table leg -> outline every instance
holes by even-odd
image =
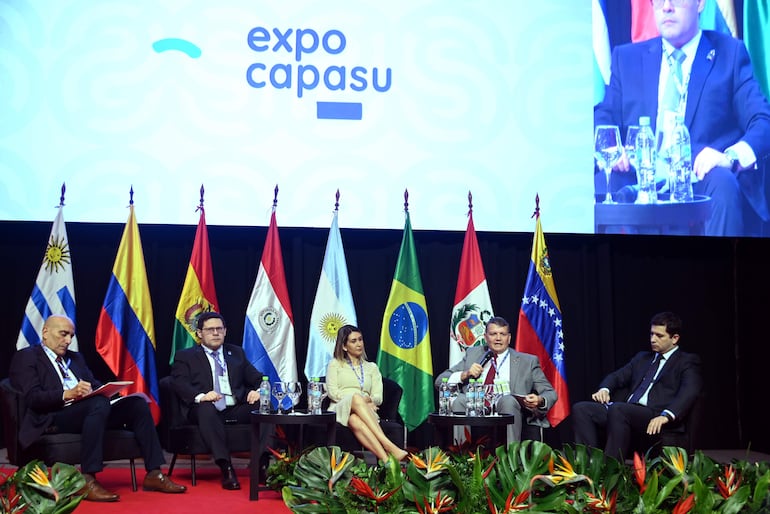
[[[327,447],[334,446],[336,443],[336,417],[331,423],[327,423],[326,427],[326,443]]]
[[[264,449],[261,436],[261,423],[257,422],[252,422],[251,439],[250,479],[249,500],[259,500],[259,475],[260,459]]]

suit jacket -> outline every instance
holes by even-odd
[[[199,394],[214,390],[213,376],[211,370],[211,366],[203,346],[198,345],[176,353],[171,372],[173,387],[183,404],[184,414],[187,415],[190,405],[195,403],[195,397]],[[263,374],[256,369],[247,358],[241,346],[224,344],[222,348],[228,374],[231,390],[237,403],[245,403],[247,395],[250,390],[258,390]]]
[[[53,422],[55,412],[64,407],[63,394],[64,390],[57,370],[46,354],[41,344],[26,348],[16,352],[10,365],[10,378],[12,386],[22,393],[27,408],[20,425],[19,441],[24,449],[35,442]],[[78,379],[90,382],[94,390],[102,385],[93,375],[81,354],[68,350],[63,358],[70,361],[69,368]]]
[[[698,355],[685,352],[679,349],[670,356],[654,381],[648,394],[647,405],[657,411],[669,410],[679,419],[684,418],[689,412],[702,388],[701,361]],[[634,356],[631,361],[619,369],[611,373],[601,382],[600,387],[608,388],[613,401],[625,402],[627,398],[642,381],[647,370],[654,357],[654,351],[643,351]]]
[[[712,31],[703,31],[692,66],[688,87],[685,116],[685,123],[690,131],[693,159],[706,145],[721,151],[741,140],[749,144],[760,161],[770,154],[770,107],[754,77],[749,57],[744,44],[730,36]],[[619,46],[613,49],[610,84],[607,88],[604,100],[595,108],[594,124],[615,124],[621,128],[621,134],[625,134],[628,126],[638,124],[639,116],[650,116],[654,131],[658,105],[658,85],[663,51],[661,38],[657,37],[643,42]],[[763,219],[770,219],[763,187],[758,187],[756,175],[762,171],[744,170],[738,177],[741,189],[752,206]]]
[[[539,410],[538,415],[532,416],[526,420],[530,424],[546,427],[550,426],[545,416],[548,410],[554,405],[558,398],[555,390],[544,374],[540,366],[539,359],[534,355],[518,352],[509,347],[507,362],[510,367],[510,388],[512,393],[525,394],[534,392],[546,399],[546,407]],[[472,364],[480,362],[487,350],[487,346],[476,346],[468,349],[465,353],[462,361],[440,374],[435,381],[435,386],[438,388],[443,378],[448,378],[454,373],[468,370]]]

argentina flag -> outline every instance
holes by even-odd
[[[346,324],[357,325],[357,319],[349,279],[346,261],[338,223],[338,212],[335,210],[329,234],[319,282],[313,305],[310,322],[308,352],[304,371],[307,378],[326,376],[327,365],[332,356],[336,341],[337,331]]]

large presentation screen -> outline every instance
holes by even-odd
[[[532,232],[536,194],[548,232],[591,233],[594,228],[591,2],[567,0],[537,2],[434,0],[351,1],[263,0],[58,0],[54,1],[2,0],[0,4],[0,220],[53,220],[62,182],[66,184],[66,221],[125,222],[131,187],[139,223],[194,224],[202,183],[209,225],[267,225],[275,186],[279,186],[277,218],[281,226],[328,227],[339,189],[341,227],[401,229],[404,223],[404,193],[406,189],[414,229],[465,230],[470,190],[477,230]]]

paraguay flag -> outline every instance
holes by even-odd
[[[332,356],[339,328],[347,324],[358,325],[349,279],[345,256],[338,224],[338,211],[335,210],[329,234],[319,282],[312,309],[310,322],[308,352],[304,371],[307,379],[325,376],[328,363]]]
[[[255,284],[247,308],[244,329],[243,348],[250,362],[264,375],[268,376],[271,382],[282,381],[298,381],[293,318],[285,276],[274,207]],[[284,398],[283,408],[290,408],[291,404],[290,399]],[[277,404],[273,398],[273,405]]]
[[[471,211],[469,217],[461,258],[450,328],[449,367],[461,361],[467,348],[484,344],[484,333],[487,320],[494,315],[474,225]]]
[[[97,324],[95,338],[96,349],[119,380],[133,381],[132,385],[125,389],[126,393],[144,393],[150,401],[150,409],[156,424],[160,420],[159,393],[155,359],[156,347],[153,314],[142,246],[132,200],[129,208],[130,212],[121,240],[101,312]]]
[[[551,270],[548,253],[541,225],[538,208],[536,212],[536,226],[528,275],[519,315],[515,349],[520,352],[537,355],[544,373],[557,392],[558,400],[548,412],[548,420],[552,426],[556,426],[569,415],[570,405],[564,361],[564,337],[562,323],[562,317]]]
[[[63,215],[63,205],[59,205],[59,211],[54,222],[39,272],[31,294],[26,306],[25,312],[16,346],[18,350],[42,342],[42,330],[45,320],[51,315],[65,315],[75,323],[75,294],[70,250]],[[78,350],[77,338],[73,336],[69,349],[74,351]]]
[[[420,425],[435,408],[433,385],[433,370],[427,309],[419,269],[409,215],[407,211],[403,237],[394,277],[383,319],[381,334],[381,344],[377,361],[382,375],[395,381],[403,388],[403,398],[399,406],[399,412],[408,430],[413,430]]]
[[[196,344],[196,329],[198,316],[203,313],[213,311],[218,312],[218,303],[217,299],[204,210],[201,205],[199,222],[196,232],[190,261],[176,312],[171,352],[169,363],[173,364],[175,352],[192,347]]]

